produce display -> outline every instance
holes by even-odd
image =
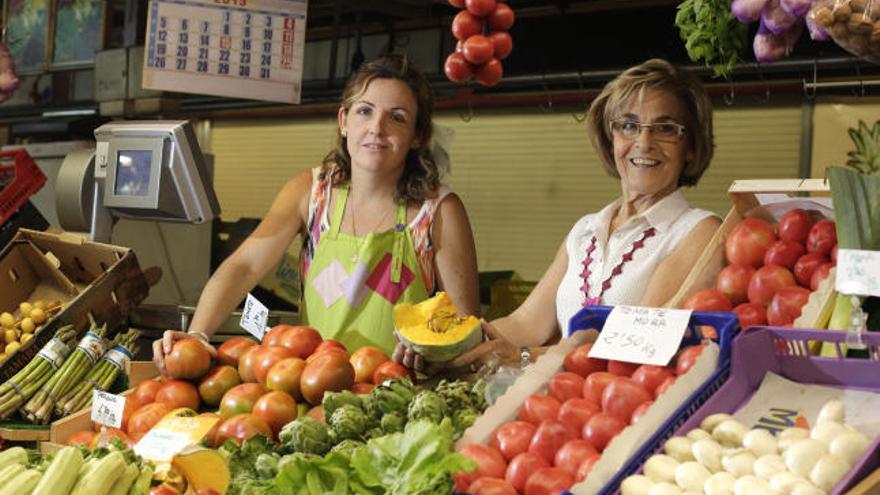
[[[40,331],[45,323],[63,307],[60,301],[51,301],[37,300],[32,302],[21,302],[18,309],[15,313],[5,312],[0,313],[0,328],[2,326],[4,347],[0,355],[0,364],[15,353],[18,349],[31,341],[36,333]]]
[[[505,2],[493,0],[448,0],[451,5],[462,9],[452,21],[452,34],[458,40],[455,51],[448,56],[444,65],[444,72],[451,81],[461,83],[467,81],[473,77],[483,86],[494,86],[501,80],[503,73],[502,61],[511,53],[513,46],[512,38],[508,32],[514,23],[515,16],[513,11]]]

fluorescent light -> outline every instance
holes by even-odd
[[[82,116],[96,115],[96,110],[92,108],[93,109],[75,109],[65,110],[45,111],[41,114],[43,118],[61,117]]]

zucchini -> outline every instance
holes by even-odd
[[[23,464],[27,463],[28,459],[27,453],[25,449],[19,446],[15,446],[0,452],[0,470],[15,463],[19,464]]]
[[[122,454],[118,451],[114,451],[101,458],[97,463],[88,473],[80,477],[70,495],[107,495],[115,482],[125,470],[126,463]]]
[[[81,468],[83,464],[83,458],[79,449],[73,446],[69,446],[60,450],[50,464],[46,471],[33,491],[33,495],[47,495],[68,494],[76,482]]]
[[[154,472],[153,466],[150,464],[144,464],[141,468],[140,472],[134,483],[128,491],[128,495],[146,495],[149,493],[151,486],[151,482]]]
[[[113,485],[108,495],[126,495],[140,473],[140,471],[137,465],[133,463],[126,466],[122,474]]]
[[[0,487],[11,481],[15,477],[19,474],[25,471],[25,466],[22,464],[14,463],[0,470]]]
[[[30,495],[32,491],[39,481],[41,477],[41,473],[35,469],[29,469],[18,474],[10,483],[3,485],[0,489],[0,495]]]

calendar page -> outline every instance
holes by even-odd
[[[148,13],[143,80],[144,89],[149,89],[295,103],[300,102],[307,5],[307,0],[151,0]]]

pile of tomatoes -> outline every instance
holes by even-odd
[[[577,347],[567,355],[563,364],[564,369],[549,381],[546,394],[529,396],[522,404],[516,420],[501,425],[491,436],[489,445],[471,444],[458,451],[478,464],[476,472],[455,474],[457,491],[477,495],[551,495],[566,490],[586,477],[610,441],[629,425],[638,421],[658,397],[670,387],[677,377],[687,372],[703,349],[702,345],[687,347],[680,352],[673,366],[666,367],[590,358],[591,343]]]
[[[725,253],[728,264],[718,275],[715,288],[698,292],[685,303],[686,308],[705,311],[734,311],[738,316],[742,329],[757,325],[790,326],[798,318],[812,291],[816,290],[836,263],[837,243],[835,223],[803,209],[796,208],[787,212],[779,221],[775,228],[770,222],[757,218],[744,219],[733,228],[725,242]]]
[[[465,82],[473,76],[479,83],[488,86],[493,86],[499,82],[503,74],[502,62],[512,51],[512,39],[508,31],[514,23],[514,12],[507,4],[496,0],[448,0],[451,5],[463,9],[455,17],[452,23],[452,33],[457,40],[456,51],[449,55],[444,66],[445,73],[452,82]]]

